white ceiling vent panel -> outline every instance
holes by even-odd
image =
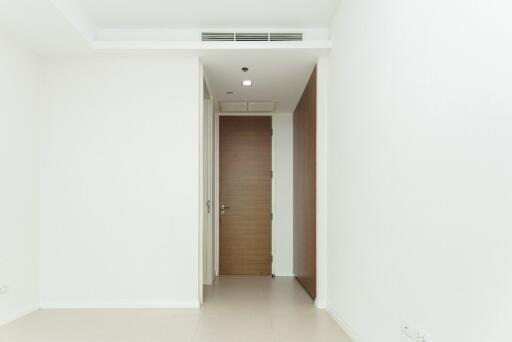
[[[303,34],[301,33],[270,33],[270,41],[302,41],[303,39]]]
[[[202,32],[202,41],[216,41],[257,42],[280,41],[303,41],[303,33],[278,33],[258,32],[252,33],[218,32]]]
[[[222,112],[247,112],[248,110],[248,103],[244,101],[239,102],[231,101],[221,101],[220,104],[220,108]]]
[[[243,113],[247,112],[258,113],[269,113],[274,112],[276,108],[277,102],[273,101],[219,101],[221,112],[230,113]]]
[[[251,112],[274,112],[276,107],[276,102],[272,101],[251,101],[253,102],[248,102],[248,111]]]
[[[202,41],[234,41],[235,39],[235,33],[231,32],[232,33],[212,32],[202,32]]]
[[[269,41],[269,34],[267,33],[236,33],[236,41]]]

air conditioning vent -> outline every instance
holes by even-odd
[[[227,41],[231,42],[235,41],[240,42],[248,42],[289,41],[303,41],[303,33],[245,33],[223,32],[202,32],[202,41]]]
[[[243,101],[235,102],[237,101],[221,101],[220,104],[220,108],[222,112],[247,112],[248,110],[248,106],[247,102]]]
[[[302,41],[303,39],[303,34],[301,33],[270,33],[270,41]]]
[[[202,35],[202,41],[234,41],[235,39],[235,33],[223,33],[207,32],[203,32]]]
[[[243,113],[247,112],[260,113],[267,113],[274,112],[278,103],[274,101],[219,101],[221,112],[228,113]]]
[[[274,112],[276,108],[277,103],[273,101],[250,101],[252,102],[248,102],[248,112]]]
[[[236,33],[236,41],[246,41],[244,42],[251,41],[269,41],[269,34],[267,33]]]

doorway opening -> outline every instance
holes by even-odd
[[[200,299],[206,289],[205,303],[211,288],[227,277],[263,277],[285,279],[301,285],[320,308],[321,303],[323,276],[322,269],[325,264],[324,245],[318,223],[324,226],[318,215],[317,198],[323,198],[323,161],[317,157],[317,150],[323,151],[324,145],[321,140],[327,138],[325,122],[316,123],[318,110],[326,110],[326,94],[316,95],[326,88],[327,63],[321,51],[301,49],[287,51],[270,49],[265,51],[244,50],[211,52],[202,57],[204,85],[204,97],[203,124],[203,159],[202,233],[200,237],[201,260],[200,271]],[[319,74],[322,78],[319,87]]]

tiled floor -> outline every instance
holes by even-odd
[[[302,288],[293,278],[243,277],[220,277],[213,287],[205,287],[205,303],[201,309],[147,309],[41,310],[8,325],[0,328],[0,342],[6,342],[169,342],[173,341],[214,342],[350,342],[350,340],[328,314],[315,308],[311,300]]]

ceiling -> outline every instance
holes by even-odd
[[[293,112],[305,87],[319,56],[318,51],[305,50],[301,51],[293,50],[248,51],[240,50],[231,50],[229,51],[213,51],[202,54],[201,59],[205,67],[205,76],[207,80],[210,92],[216,101],[277,101],[276,112],[287,113]],[[254,84],[250,87],[241,86],[241,80],[250,79]],[[249,70],[246,74],[240,69],[247,66]],[[233,91],[233,94],[225,94],[229,91]]]
[[[305,28],[324,27],[328,26],[330,18],[339,0],[205,0],[189,0],[185,1],[169,0],[80,0],[81,5],[98,27],[112,29],[163,29],[220,28],[232,27],[241,28],[256,28],[260,27],[283,28]]]
[[[9,33],[17,38],[22,44],[31,49],[38,54],[44,56],[56,56],[83,55],[89,52],[88,42],[82,33],[74,27],[65,15],[49,0],[0,0],[0,29],[4,29]]]
[[[148,28],[156,31],[219,28],[227,30],[248,28],[255,29],[315,29],[328,27],[330,16],[338,0],[264,0],[254,1],[232,0],[190,0],[179,2],[175,0],[0,0],[0,26],[18,38],[22,43],[42,56],[58,57],[67,56],[148,56],[192,55],[200,57],[205,67],[205,74],[212,94],[216,100],[235,101],[277,101],[276,112],[293,112],[303,90],[319,56],[328,52],[330,41],[285,42],[286,44],[230,43],[215,45],[199,42],[162,40],[142,42],[133,31],[140,34],[141,29]],[[99,32],[111,28],[119,28],[111,31],[128,31],[127,38],[120,42],[100,41]],[[239,82],[247,78],[253,81],[253,87],[243,88]],[[246,75],[240,70],[244,65],[250,68]],[[229,96],[226,91],[234,91]]]
[[[42,56],[74,56],[116,54],[144,51],[149,54],[210,49],[260,49],[288,48],[303,49],[329,49],[328,26],[331,13],[339,0],[262,0],[258,1],[222,0],[189,0],[182,2],[175,0],[6,0],[0,0],[0,27],[19,39],[23,44]],[[265,32],[304,32],[305,41],[265,44],[236,42],[202,44],[200,32],[204,30],[211,31],[216,29],[226,31],[250,32],[254,30]]]

